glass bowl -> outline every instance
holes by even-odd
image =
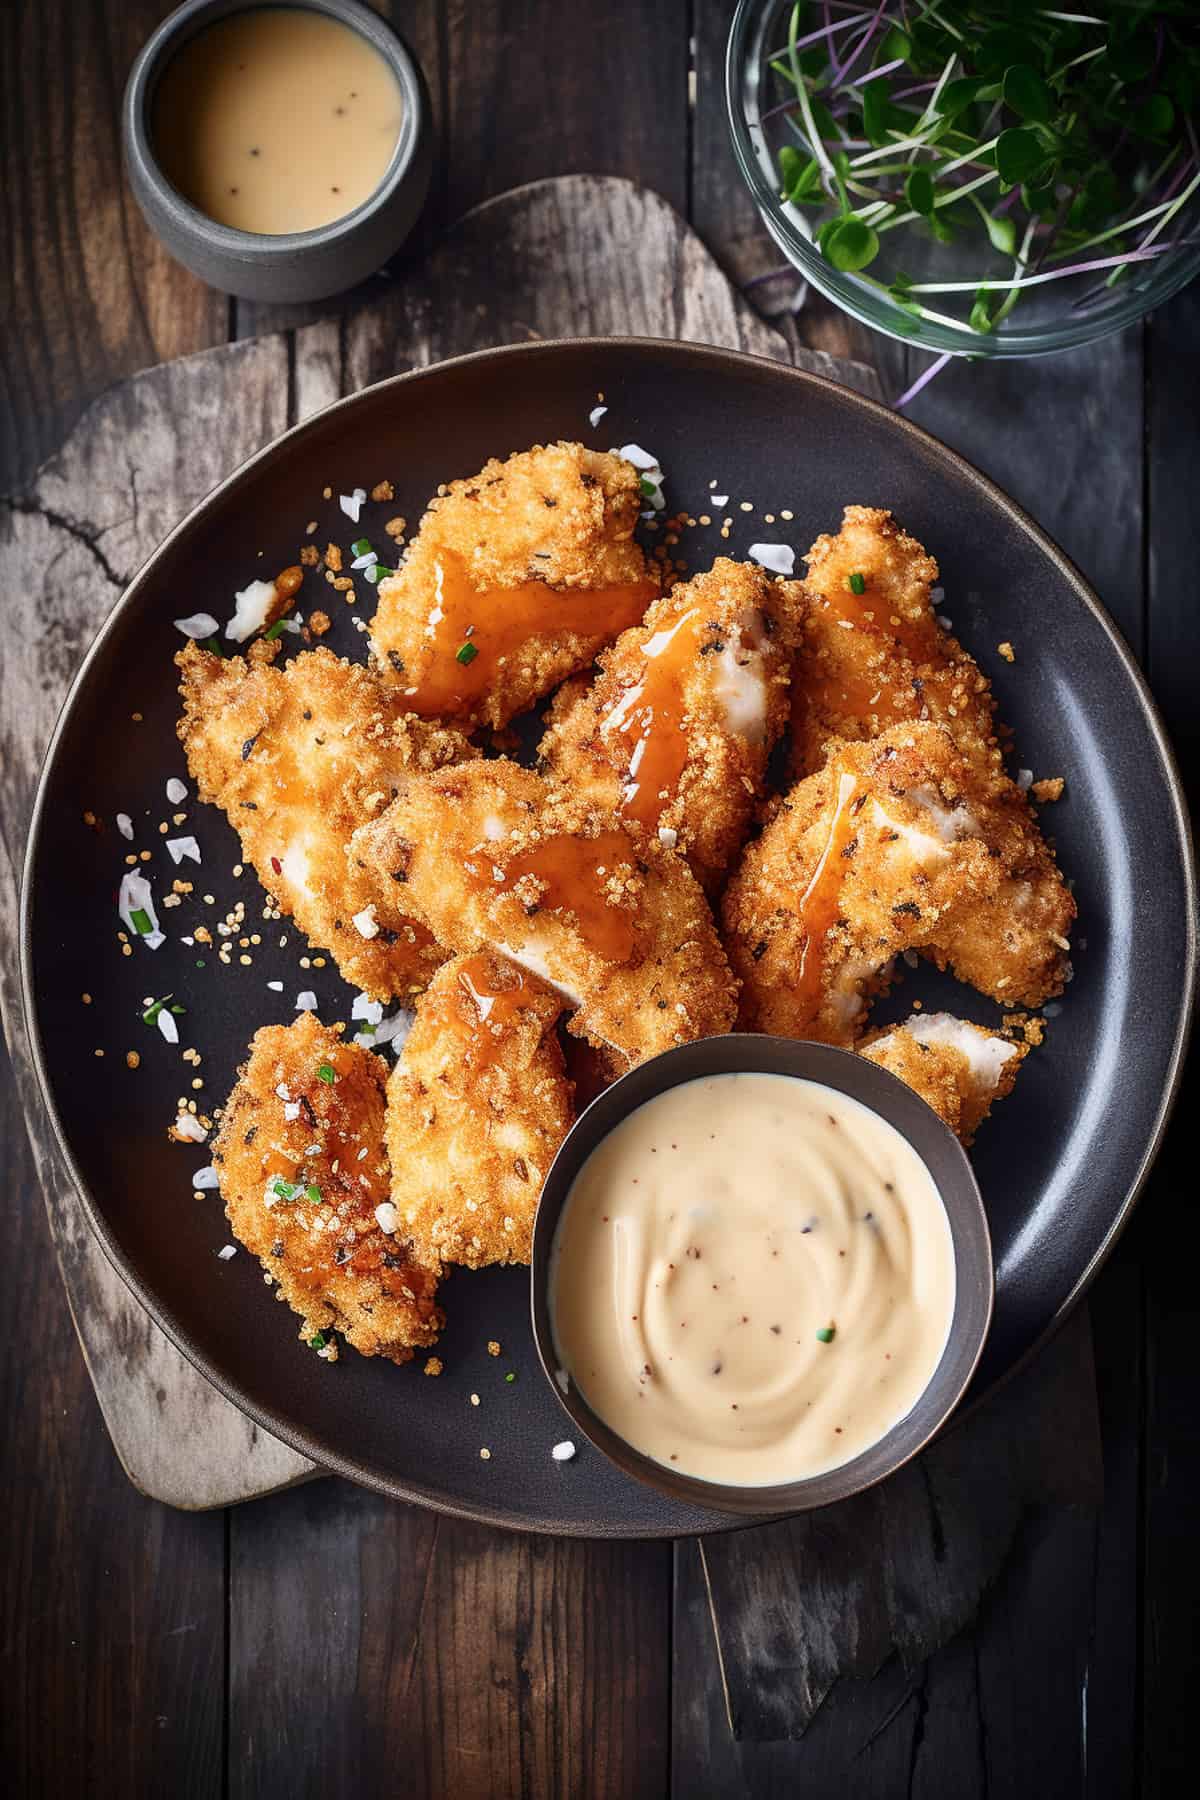
[[[791,0],[739,0],[730,28],[725,69],[728,120],[737,164],[768,232],[790,264],[825,297],[867,326],[935,353],[996,358],[1050,354],[1093,341],[1137,321],[1178,291],[1200,270],[1200,239],[1194,229],[1180,230],[1183,212],[1172,223],[1180,241],[1153,260],[1128,264],[1119,282],[1106,287],[1106,271],[1082,273],[1026,289],[1010,314],[986,333],[972,329],[965,320],[975,287],[982,280],[1004,281],[1013,274],[1012,258],[991,249],[983,230],[959,235],[954,243],[939,243],[919,224],[901,225],[883,237],[881,252],[868,274],[843,271],[827,260],[814,239],[821,217],[782,199],[776,155],[786,143],[806,154],[804,137],[789,120],[788,94],[794,92],[769,64],[787,42]],[[901,270],[910,282],[963,283],[960,293],[918,296],[938,317],[916,316],[887,291]],[[1192,222],[1200,208],[1199,195],[1189,202]],[[962,306],[961,323],[949,311],[955,304]]]

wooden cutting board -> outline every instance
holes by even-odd
[[[77,663],[123,586],[170,528],[227,473],[293,422],[382,377],[486,346],[543,337],[632,334],[693,339],[789,360],[875,393],[874,372],[792,347],[737,296],[693,232],[656,195],[617,179],[574,177],[529,185],[468,213],[415,274],[348,316],[215,349],[143,372],[102,396],[11,511],[5,531],[8,611],[0,668],[5,714],[13,728],[3,770],[0,803],[15,827],[0,848],[0,988],[4,1017],[73,1317],[113,1444],[131,1481],[149,1496],[189,1509],[227,1505],[267,1493],[321,1471],[246,1418],[174,1349],[109,1265],[87,1224],[36,1095],[19,1009],[17,965],[18,858],[46,741]]]
[[[5,723],[0,791],[0,1004],[72,1314],[113,1445],[131,1481],[146,1494],[183,1509],[239,1503],[323,1473],[246,1418],[182,1358],[131,1295],[93,1238],[39,1103],[20,1011],[17,960],[19,861],[44,747],[75,667],[127,580],[169,529],[231,469],[297,419],[384,376],[482,347],[542,337],[633,333],[709,342],[791,362],[878,395],[874,371],[807,350],[750,310],[682,219],[656,195],[618,179],[578,176],[531,184],[468,213],[417,270],[344,317],[238,343],[145,371],[102,396],[28,491],[0,508],[8,613],[0,644],[0,700]],[[1089,1332],[1083,1311],[1037,1364],[885,1487],[835,1509],[697,1544],[702,1585],[721,1660],[729,1720],[737,1735],[775,1739],[805,1731],[836,1681],[848,1692],[889,1662],[902,1704],[909,1670],[969,1620],[1031,1509],[1094,1507],[1101,1481]]]

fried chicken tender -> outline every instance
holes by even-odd
[[[859,1046],[860,1054],[896,1075],[919,1094],[968,1147],[995,1102],[1010,1093],[1029,1046],[1011,1041],[1001,1034],[946,1013],[927,1014],[915,1013],[904,1022],[869,1035]]]
[[[637,470],[621,457],[562,442],[491,461],[475,476],[453,482],[431,502],[399,571],[379,584],[379,603],[371,628],[374,653],[384,674],[417,714],[501,727],[593,659],[599,649],[640,618],[659,587],[632,535],[642,504]]]
[[[261,1263],[302,1323],[301,1338],[336,1329],[363,1355],[382,1355],[400,1364],[435,1341],[445,1319],[435,1300],[437,1274],[415,1262],[404,1237],[384,1227],[394,1224],[384,1137],[385,1067],[376,1054],[349,1043],[306,1012],[289,1025],[260,1028],[225,1109],[212,1154],[233,1234]]]
[[[1033,1006],[1062,989],[1066,938],[1074,907],[1031,816],[975,793],[971,768],[939,725],[896,725],[869,743],[834,742],[823,770],[799,783],[779,803],[761,838],[750,845],[724,899],[725,940],[732,967],[743,983],[742,1023],[749,1028],[850,1046],[858,1035],[870,995],[885,988],[896,953],[916,948],[996,999]]]
[[[380,897],[398,889],[439,940],[460,953],[492,947],[558,988],[576,1011],[568,1029],[635,1062],[668,1047],[730,1028],[737,992],[702,892],[685,863],[648,833],[502,758],[409,779],[387,811],[355,834],[350,853],[373,877]]]
[[[365,667],[348,663],[322,647],[296,656],[282,668],[215,656],[192,644],[177,656],[184,707],[178,730],[201,800],[222,807],[240,836],[244,855],[278,903],[315,944],[329,947],[344,977],[377,999],[407,996],[422,989],[445,955],[425,928],[393,904],[368,915],[373,893],[344,855],[352,831],[388,803],[403,770],[430,770],[478,754],[458,730],[404,716],[404,701]]]
[[[392,1170],[392,1196],[400,1216],[400,1231],[412,1240],[417,1257],[434,1268],[444,1261],[477,1268],[493,1263],[529,1263],[534,1217],[545,1174],[573,1119],[572,1088],[554,1027],[565,1003],[557,992],[504,958],[486,950],[445,963],[418,1006],[415,1021],[388,1084],[386,1137]]]
[[[791,722],[793,772],[798,779],[820,769],[829,739],[869,739],[902,720],[943,724],[976,772],[976,785],[993,787],[1006,781],[989,683],[967,651],[938,623],[930,592],[939,568],[923,546],[897,526],[888,511],[854,504],[845,508],[840,533],[818,537],[809,553],[806,587],[809,602],[793,672]]]
[[[801,584],[776,580],[759,566],[720,558],[712,568],[653,603],[641,625],[625,632],[601,659],[601,673],[595,683],[569,682],[553,703],[539,752],[550,776],[594,797],[600,804],[659,833],[668,846],[678,847],[707,891],[714,892],[745,839],[764,788],[768,755],[786,726],[790,651],[796,640],[803,595]]]

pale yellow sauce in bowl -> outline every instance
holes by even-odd
[[[740,1035],[687,1046],[644,1065],[601,1096],[574,1128],[547,1180],[534,1245],[534,1325],[544,1364],[573,1420],[630,1473],[711,1505],[761,1512],[824,1502],[881,1477],[904,1460],[944,1421],[970,1376],[990,1319],[992,1276],[986,1224],[969,1166],[952,1135],[910,1089],[861,1059],[825,1046]]]

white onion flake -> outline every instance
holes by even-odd
[[[351,1019],[364,1021],[377,1026],[383,1018],[383,1007],[381,1002],[372,999],[364,993],[360,993],[354,999],[351,1010]]]
[[[185,855],[199,864],[201,860],[200,849],[196,837],[190,835],[166,840],[165,846],[173,862],[178,866]]]
[[[150,883],[135,868],[123,874],[118,896],[118,912],[126,930],[152,949],[157,949],[165,940],[165,934],[160,930]],[[149,929],[141,929],[135,920],[136,913],[148,922]]]
[[[214,616],[208,613],[198,612],[190,616],[173,621],[175,628],[188,638],[194,640],[214,637],[219,630],[218,622]]]
[[[175,1018],[167,1006],[162,1006],[156,1015],[156,1022],[160,1032],[168,1044],[177,1045],[179,1041],[179,1033]]]
[[[216,1169],[210,1164],[194,1173],[192,1180],[193,1190],[207,1190],[219,1188],[219,1178]]]
[[[243,643],[266,625],[277,597],[276,583],[253,580],[245,589],[235,592],[235,613],[225,626],[224,637],[238,643]]]
[[[133,841],[134,833],[133,825],[130,815],[119,812],[116,816],[116,824],[121,835],[127,840]]]
[[[357,486],[351,495],[339,495],[339,505],[344,514],[356,525],[359,521],[362,506],[366,499],[366,490]]]
[[[665,507],[665,497],[663,489],[663,471],[656,457],[639,445],[631,443],[611,452],[630,463],[639,473],[642,494],[652,510],[659,511]]]
[[[173,777],[167,781],[165,789],[167,800],[173,804],[178,805],[188,797],[188,790],[184,782],[177,777]]]
[[[375,917],[375,907],[373,903],[352,917],[352,922],[360,935],[365,939],[372,939],[378,935],[380,928]]]
[[[206,1142],[208,1134],[195,1115],[180,1111],[174,1123],[174,1133],[177,1138],[201,1144]]]
[[[750,546],[748,553],[750,560],[778,575],[789,577],[793,575],[795,563],[795,551],[791,546],[780,544],[758,543]]]
[[[589,417],[589,424],[594,429],[598,426],[602,418],[604,417],[608,410],[607,406],[603,405],[597,405],[590,410]]]
[[[576,1454],[576,1446],[571,1440],[564,1440],[553,1447],[551,1453],[553,1459],[558,1462],[570,1461]]]
[[[315,993],[311,990],[305,990],[298,994],[295,1004],[295,1011],[318,1011],[318,1002]]]

